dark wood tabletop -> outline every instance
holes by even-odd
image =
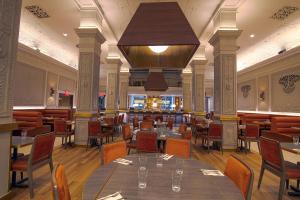
[[[95,200],[96,198],[103,197],[116,192],[120,191],[122,196],[126,199],[131,200],[143,199],[147,200],[180,199],[187,199],[191,200],[195,199],[216,200],[242,200],[243,198],[242,193],[228,177],[224,176],[207,176],[203,175],[200,169],[213,169],[211,166],[198,160],[190,159],[184,161],[183,169],[184,169],[180,192],[172,192],[172,173],[175,169],[176,158],[174,157],[167,161],[163,161],[163,167],[159,168],[156,167],[156,154],[147,154],[148,158],[147,168],[149,168],[147,182],[147,187],[144,189],[138,189],[138,183],[137,170],[139,166],[138,161],[138,154],[126,156],[126,159],[133,161],[133,165],[123,165],[112,162],[111,164],[101,166],[95,170],[85,184],[82,195],[84,200]]]
[[[169,130],[165,131],[165,132],[160,134],[158,133],[158,129],[156,128],[155,127],[152,131],[157,133],[157,140],[164,141],[168,139],[166,138],[182,138],[182,135],[179,133],[175,131]],[[138,130],[134,130],[133,133],[133,140],[136,140],[136,136],[137,132],[142,131],[144,130],[142,130],[136,129]]]
[[[290,152],[296,154],[300,154],[300,144],[288,143],[281,143],[281,147],[282,149]]]

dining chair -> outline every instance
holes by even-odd
[[[166,142],[166,148],[165,153],[168,154],[173,155],[187,159],[190,158],[190,154],[191,150],[190,142],[189,140],[181,139],[172,138],[168,138]]]
[[[296,180],[300,179],[300,166],[294,163],[289,162],[284,160],[280,143],[278,141],[264,137],[260,137],[260,148],[262,160],[261,169],[258,184],[258,188],[259,190],[261,184],[265,169],[266,170],[267,170],[280,178],[280,184],[279,189],[278,200],[281,200],[284,192],[285,183],[287,187],[288,185],[288,180],[291,179],[296,179]]]
[[[136,148],[138,153],[144,152],[145,153],[156,153],[158,152],[157,139],[157,134],[156,132],[146,131],[139,131],[136,136]]]
[[[123,139],[126,143],[126,145],[128,149],[128,154],[130,154],[130,150],[132,149],[136,149],[136,142],[132,140],[133,136],[131,129],[129,124],[123,124],[122,127],[122,133]]]
[[[52,189],[53,199],[56,200],[71,200],[71,196],[70,193],[67,179],[65,173],[65,169],[63,165],[59,164],[54,168],[54,169],[52,173]]]
[[[159,115],[155,117],[155,121],[158,121],[163,122],[163,116],[161,115]]]
[[[154,126],[153,128],[153,122],[151,121],[142,121],[140,124],[140,130],[147,130],[148,131],[153,130]]]
[[[133,129],[139,129],[139,120],[137,116],[134,116],[133,121]]]
[[[101,155],[101,162],[103,165],[111,163],[114,160],[118,158],[121,158],[127,156],[127,151],[126,142],[124,141],[119,141],[117,142],[106,144],[102,146]]]
[[[171,130],[173,129],[174,121],[174,119],[170,117],[169,117],[167,121],[167,128]]]
[[[182,134],[182,139],[191,140],[192,138],[192,132],[193,131],[190,130],[186,131],[180,134]]]
[[[90,143],[92,139],[96,140],[100,139],[100,145],[104,144],[103,143],[103,138],[105,138],[107,143],[109,135],[108,133],[103,133],[102,130],[100,123],[101,122],[97,120],[95,121],[89,121],[88,124],[88,136],[86,149],[88,149]]]
[[[179,133],[183,133],[187,131],[187,125],[182,123],[179,125],[178,131]]]
[[[55,119],[54,122],[54,132],[56,137],[61,137],[62,139],[62,146],[63,144],[64,148],[67,148],[67,143],[69,138],[69,144],[71,144],[71,136],[74,135],[74,131],[68,129],[67,125],[66,120],[62,119]]]
[[[231,155],[227,161],[225,169],[224,174],[231,179],[240,190],[244,196],[245,200],[251,200],[252,194],[253,183],[254,177],[254,173],[252,169],[244,162],[238,158],[232,155]]]
[[[206,121],[203,119],[194,119],[193,124],[193,128],[195,139],[195,144],[197,143],[197,139],[203,135],[207,135],[207,129],[208,131]],[[202,138],[202,142],[203,144],[203,140]]]
[[[223,126],[222,124],[212,123],[208,125],[210,126],[209,127],[208,132],[209,133],[200,135],[200,136],[203,140],[202,141],[202,146],[206,142],[208,152],[210,152],[210,142],[216,142],[220,143],[220,149],[223,155]]]
[[[238,140],[240,140],[241,144],[241,149],[243,146],[243,141],[245,145],[245,152],[250,151],[251,143],[252,142],[257,142],[258,146],[259,144],[259,133],[260,133],[259,129],[259,125],[253,124],[246,124],[245,133],[244,135],[240,135],[238,136]]]
[[[54,144],[55,138],[55,134],[53,133],[48,133],[46,134],[42,134],[35,136],[31,150],[29,155],[24,156],[12,161],[11,167],[11,171],[16,172],[27,172],[28,178],[28,182],[29,188],[30,196],[32,199],[34,195],[33,184],[33,171],[47,164],[49,164],[51,172],[52,172],[53,168],[52,155]]]

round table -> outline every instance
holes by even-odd
[[[144,200],[169,199],[187,199],[191,200],[198,199],[239,200],[244,199],[241,192],[229,178],[225,176],[207,176],[203,175],[200,169],[213,169],[211,166],[198,160],[190,159],[184,161],[184,171],[181,183],[181,192],[172,192],[172,173],[175,169],[176,158],[174,157],[166,161],[163,161],[163,167],[156,167],[156,154],[142,154],[149,157],[147,166],[148,170],[147,187],[144,189],[138,189],[138,183],[137,170],[139,166],[137,154],[127,156],[126,159],[134,161],[132,165],[124,165],[113,162],[107,165],[102,166],[93,172],[85,185],[83,191],[83,200],[95,200],[96,198],[103,197],[121,190],[122,196],[126,199],[131,200],[146,199]]]

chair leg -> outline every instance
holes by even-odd
[[[90,138],[87,139],[86,151],[87,151],[89,146]]]
[[[297,181],[297,188],[299,188],[300,182],[299,178]]]
[[[53,164],[52,157],[49,162],[49,166],[52,174],[52,172],[54,167],[53,168]]]
[[[286,179],[286,189],[290,188],[289,187],[289,179]]]
[[[264,170],[264,164],[262,164],[259,178],[258,185],[258,189],[259,189],[261,184],[264,172],[265,168]]]
[[[197,142],[197,134],[195,134],[195,145]]]
[[[220,147],[222,154],[223,156],[223,140],[222,142],[221,140]]]
[[[32,171],[30,168],[28,171],[28,184],[29,188],[30,198],[33,198],[34,197],[33,182],[33,178]]]
[[[210,142],[207,138],[206,143],[207,141],[207,147],[208,151],[206,152],[210,153],[210,143],[209,145]]]
[[[278,200],[282,200],[283,193],[284,191],[285,181],[286,181],[284,177],[281,177],[280,180],[280,185],[278,197]]]
[[[130,148],[128,148],[128,156],[130,153]]]

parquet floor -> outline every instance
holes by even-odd
[[[72,199],[79,200],[81,199],[82,188],[86,180],[96,168],[100,166],[100,153],[98,149],[93,148],[86,151],[86,149],[82,147],[77,147],[66,149],[64,149],[59,146],[55,148],[53,156],[54,164],[61,163],[66,166],[66,173],[70,188]],[[255,176],[252,200],[276,200],[277,198],[279,183],[279,179],[268,172],[265,172],[262,185],[260,190],[257,190],[257,185],[260,168],[260,162],[261,162],[259,154],[253,152],[248,154],[235,152],[224,152],[223,156],[217,151],[215,151],[208,153],[201,149],[200,145],[193,145],[192,152],[192,157],[210,164],[216,168],[223,171],[228,157],[233,154],[240,158],[250,165],[250,167],[255,171]],[[51,180],[50,170],[48,166],[44,166],[36,171],[34,174],[34,182],[35,200],[45,200],[52,199],[50,186]],[[29,199],[28,189],[20,188],[15,188],[12,190],[13,196],[13,200],[25,200]],[[284,200],[292,200],[297,199],[285,195]],[[215,187],[222,187],[221,185]]]

